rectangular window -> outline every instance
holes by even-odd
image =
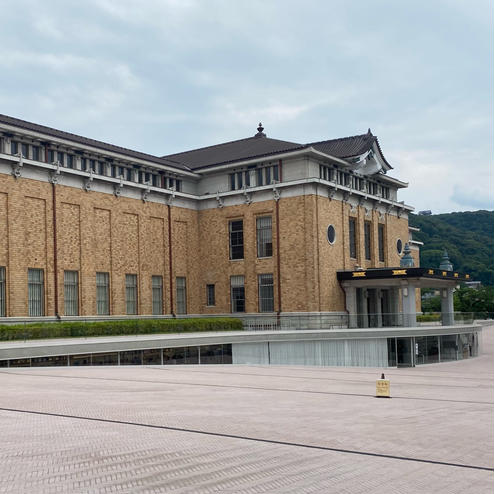
[[[39,146],[32,146],[32,159],[36,161],[39,161],[40,159],[40,150]]]
[[[152,315],[159,315],[163,314],[163,277],[159,275],[153,275],[152,278]]]
[[[364,222],[364,238],[365,256],[366,260],[371,260],[372,257],[371,252],[371,223],[369,222]]]
[[[356,241],[356,222],[355,218],[349,218],[349,241],[350,253],[350,257],[355,259],[357,258]]]
[[[274,312],[274,301],[273,278],[273,274],[258,274],[258,285],[259,307],[259,312]]]
[[[18,154],[18,143],[15,141],[11,141],[11,154],[14,155]]]
[[[263,177],[263,170],[264,169],[260,168],[256,170],[257,178],[256,183],[257,181],[257,186],[261,186],[264,184]]]
[[[29,158],[29,148],[28,144],[22,143],[21,145],[21,149],[23,157],[25,158]]]
[[[28,315],[33,317],[40,316],[44,316],[44,273],[43,269],[28,268]]]
[[[83,171],[87,171],[87,158],[81,158],[81,170]]]
[[[242,189],[243,187],[243,174],[242,172],[238,172],[237,174],[236,172],[237,184],[237,189]]]
[[[93,170],[91,171],[96,172],[96,160],[92,159],[89,159],[89,170]]]
[[[72,155],[67,154],[66,157],[66,164],[67,168],[73,169],[74,167],[74,156]]]
[[[133,169],[129,168],[127,168],[127,176],[126,180],[129,181],[133,181]]]
[[[379,260],[380,262],[384,262],[385,258],[384,251],[384,225],[379,223],[378,228],[378,240]]]
[[[243,259],[244,257],[243,226],[243,220],[229,221],[230,252],[230,259],[232,260]]]
[[[48,162],[49,164],[53,164],[56,160],[55,150],[48,150]]]
[[[231,308],[232,312],[245,312],[245,297],[244,276],[231,276]]]
[[[257,257],[272,257],[272,219],[270,215],[266,217],[260,217],[256,219],[257,241]]]
[[[57,155],[57,159],[63,167],[64,164],[64,154],[63,152],[59,152],[57,153],[58,157]]]
[[[236,188],[235,178],[235,174],[234,173],[229,175],[230,185],[230,190],[235,190]]]
[[[273,180],[279,182],[279,165],[275,165],[274,167],[273,165]]]
[[[207,284],[206,287],[206,292],[207,306],[215,306],[215,285],[213,284]]]
[[[0,267],[0,317],[6,317],[6,282],[5,267]]]
[[[97,162],[97,173],[100,175],[105,175],[105,163],[103,162]]]
[[[78,290],[78,271],[64,271],[64,314],[67,316],[75,316],[79,315]]]
[[[182,190],[182,181],[177,179],[176,182],[176,191],[179,192]]]
[[[271,183],[271,169],[270,167],[266,167],[265,170],[265,177],[266,185],[270,185]]]
[[[96,272],[96,295],[97,315],[110,315],[109,292],[109,273],[105,272]]]
[[[137,301],[138,303],[137,294],[137,274],[126,274],[125,277],[126,299],[126,314],[133,315],[137,314]]]
[[[187,314],[187,304],[186,281],[186,277],[176,277],[176,306],[177,314]]]

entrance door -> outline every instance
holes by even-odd
[[[412,339],[413,338],[396,338],[397,346],[397,367],[413,367]]]

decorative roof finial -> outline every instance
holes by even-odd
[[[258,133],[254,136],[257,137],[266,137],[266,134],[263,133],[264,127],[263,127],[261,122],[259,122],[259,126],[257,128]]]
[[[405,245],[404,250],[404,254],[400,261],[400,267],[414,267],[414,260],[412,256],[411,255],[411,251],[408,241]]]
[[[450,261],[448,254],[446,250],[444,250],[441,262],[439,268],[440,269],[446,271],[453,271],[453,266],[451,262]]]
[[[372,135],[371,129],[369,127],[368,130],[367,135],[370,135],[368,136]]]

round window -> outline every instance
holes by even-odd
[[[329,225],[327,229],[327,239],[330,244],[332,244],[335,242],[336,232],[335,234],[335,229],[333,225]]]
[[[396,245],[398,254],[401,255],[402,251],[402,243],[401,239],[398,239]]]

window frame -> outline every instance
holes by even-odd
[[[97,315],[110,315],[110,277],[108,272],[96,272],[96,311]]]
[[[230,295],[231,313],[246,313],[245,287],[245,276],[241,275],[234,275],[230,277]]]
[[[379,222],[378,227],[378,254],[379,262],[385,262],[385,225]]]
[[[69,316],[79,316],[79,275],[78,271],[70,270],[64,270],[64,315]]]
[[[274,312],[274,277],[272,273],[262,273],[258,275],[258,309],[260,313],[270,312]]]
[[[256,236],[257,254],[257,258],[269,258],[273,257],[273,237],[272,230],[273,224],[271,215],[265,215],[256,217]],[[269,219],[269,227],[267,225]],[[267,224],[262,225],[263,222]]]
[[[236,219],[234,220],[230,220],[228,225],[229,237],[229,260],[244,260],[244,252],[243,219]],[[234,224],[241,224],[241,230],[233,230]]]
[[[163,315],[164,311],[163,310],[163,275],[152,275],[151,278],[152,303],[152,315]]]
[[[40,268],[28,268],[28,315],[31,317],[41,317],[45,316],[45,298],[44,275],[44,269]],[[39,300],[33,299],[33,295],[39,295]],[[34,279],[35,275],[40,275],[38,279]]]
[[[206,284],[206,306],[209,307],[213,307],[216,305],[215,300],[215,284]]]
[[[138,315],[138,278],[137,274],[133,273],[125,273],[125,293],[126,315]]]
[[[372,223],[368,221],[364,221],[364,243],[365,259],[368,261],[372,261]]]
[[[349,217],[349,254],[351,259],[357,259],[357,222],[355,217]]]

